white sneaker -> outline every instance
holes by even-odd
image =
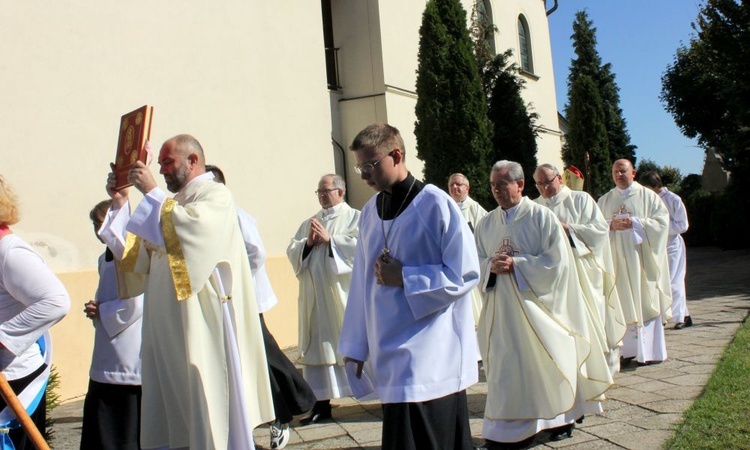
[[[290,433],[289,424],[280,424],[277,422],[273,422],[270,426],[270,432],[271,436],[270,443],[271,449],[283,449],[288,443],[290,439]]]

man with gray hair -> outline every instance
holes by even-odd
[[[627,326],[620,355],[628,360],[635,358],[639,364],[664,361],[668,357],[663,322],[671,317],[671,306],[672,300],[667,249],[669,226],[669,212],[658,195],[635,181],[636,172],[629,160],[621,159],[614,162],[612,169],[612,176],[616,186],[598,200],[598,204],[609,225],[610,244],[614,260],[617,289]]]
[[[571,245],[576,264],[581,290],[589,305],[590,310],[597,314],[598,329],[602,347],[605,352],[610,370],[613,375],[619,371],[619,350],[626,326],[615,283],[614,266],[609,243],[608,225],[595,200],[586,192],[572,190],[563,184],[558,168],[550,164],[539,165],[534,174],[535,185],[541,195],[534,201],[551,209],[560,221]]]
[[[448,188],[449,194],[458,205],[464,217],[467,221],[472,231],[473,231],[477,223],[488,213],[483,207],[469,196],[470,184],[468,178],[464,175],[460,173],[453,173],[448,180]]]
[[[477,202],[469,196],[470,184],[468,178],[464,175],[460,173],[453,173],[448,180],[448,191],[450,196],[457,204],[463,216],[466,220],[472,233],[476,225],[483,217],[487,215],[487,211]],[[472,290],[472,307],[475,324],[478,324],[482,308],[482,303],[481,292],[478,287]]]
[[[298,313],[298,345],[304,378],[313,390],[318,400],[308,416],[300,420],[301,425],[323,421],[332,418],[330,400],[353,395],[345,375],[343,358],[337,351],[350,282],[358,233],[359,211],[350,207],[344,200],[345,184],[340,175],[328,174],[321,177],[315,194],[322,208],[311,218],[302,223],[287,249],[287,254],[299,282]]]
[[[594,326],[581,297],[574,259],[564,229],[552,211],[523,196],[524,174],[519,163],[503,160],[492,166],[490,178],[492,193],[499,206],[488,214],[477,226],[475,235],[481,271],[480,286],[485,294],[485,307],[477,332],[486,375],[488,391],[482,432],[488,449],[521,448],[531,444],[536,434],[543,430],[550,430],[553,441],[571,435],[574,421],[587,412],[590,401],[601,400],[605,391],[613,384],[603,353],[598,353],[589,338]]]

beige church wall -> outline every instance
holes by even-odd
[[[71,307],[69,313],[57,324],[50,329],[53,341],[53,364],[56,368],[60,378],[60,386],[58,392],[62,401],[68,400],[84,395],[87,390],[90,364],[94,341],[94,328],[90,319],[86,318],[82,305],[93,298],[98,284],[98,275],[96,270],[87,270],[56,274],[65,286],[71,298]]]
[[[239,205],[255,215],[269,253],[282,253],[301,218],[297,211],[313,210],[317,204],[313,191],[320,175],[333,170],[333,156],[330,150],[330,113],[324,66],[320,5],[313,2],[251,2],[231,0],[218,5],[195,1],[133,1],[125,3],[76,2],[5,2],[0,20],[0,52],[3,56],[2,75],[4,87],[0,121],[3,125],[2,171],[20,194],[23,218],[15,229],[31,240],[56,271],[93,269],[101,246],[93,239],[87,215],[92,205],[106,196],[103,186],[115,149],[120,115],[148,102],[155,107],[152,141],[156,150],[167,137],[184,132],[192,133],[203,143],[208,161],[222,166]],[[164,186],[161,176],[155,175],[159,185]],[[159,173],[155,162],[151,172]]]
[[[66,287],[71,298],[71,307],[68,315],[51,329],[53,344],[53,362],[60,376],[60,387],[58,392],[63,402],[85,395],[87,390],[90,364],[94,341],[94,329],[90,320],[86,318],[83,312],[83,304],[93,298],[98,282],[98,275],[95,269],[57,274]],[[269,277],[279,302],[272,310],[264,314],[267,325],[281,348],[297,346],[297,309],[298,283],[287,257],[284,255],[268,257],[266,264]]]
[[[380,28],[380,23],[378,17],[378,0],[362,0],[358,1],[344,0],[331,0],[334,42],[338,49],[339,73],[340,84],[343,88],[342,93],[344,98],[355,98],[383,92],[383,71]]]
[[[498,30],[496,37],[496,48],[499,53],[512,48],[514,61],[520,68],[520,56],[517,25],[519,15],[523,14],[528,23],[532,46],[532,58],[535,77],[522,75],[526,86],[522,91],[522,96],[531,110],[539,115],[536,124],[542,128],[537,139],[538,150],[537,157],[539,163],[550,163],[562,167],[560,134],[558,122],[556,95],[548,23],[545,8],[545,2],[538,0],[519,0],[515,1],[492,1],[493,20]]]

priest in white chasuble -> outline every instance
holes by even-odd
[[[464,175],[460,173],[453,173],[448,180],[448,190],[449,194],[457,204],[473,233],[477,223],[488,213],[483,207],[469,196],[470,186],[468,178]],[[479,324],[478,323],[482,308],[482,296],[481,291],[478,286],[472,292],[472,302],[475,324]]]
[[[199,142],[190,135],[179,135],[163,143],[158,159],[168,189],[176,194],[172,199],[157,186],[148,168],[140,161],[129,172],[128,179],[145,196],[131,215],[127,197],[129,187],[115,192],[116,176],[109,174],[107,189],[114,202],[99,233],[115,254],[118,267],[118,287],[121,296],[130,297],[144,292],[142,359],[143,396],[142,401],[141,446],[145,449],[177,448],[208,449],[253,448],[252,428],[274,418],[266,361],[251,274],[237,218],[233,197],[226,187],[212,180],[213,176],[205,172],[205,158]],[[223,278],[222,285],[232,292],[230,298],[220,296],[222,287],[210,277],[220,262],[229,264],[232,276]],[[227,306],[234,326],[234,337],[228,330],[224,314]]]
[[[534,177],[537,188],[541,195],[534,201],[551,209],[560,221],[571,244],[578,274],[581,290],[589,308],[598,315],[598,330],[610,369],[613,375],[619,371],[619,351],[626,328],[623,314],[615,284],[614,265],[612,259],[609,238],[608,224],[594,200],[587,192],[571,190],[562,183],[562,178],[557,168],[550,164],[542,164],[535,170]]]
[[[667,356],[663,322],[671,317],[671,292],[667,245],[669,226],[669,213],[658,195],[634,181],[635,171],[630,161],[622,159],[613,163],[612,174],[616,187],[600,198],[598,204],[609,225],[610,242],[615,268],[616,284],[625,319],[628,326],[621,351],[622,358],[636,359],[641,364],[663,361]]]
[[[315,192],[322,209],[301,224],[287,249],[287,254],[299,283],[298,312],[298,346],[300,357],[298,361],[303,367],[303,376],[315,393],[317,401],[309,415],[299,421],[303,425],[322,421],[332,418],[330,399],[352,396],[345,373],[343,357],[337,351],[356,248],[360,212],[343,201],[346,187],[342,176],[329,174],[322,177]]]
[[[363,181],[378,192],[363,208],[353,274],[338,352],[349,359],[350,384],[361,383],[356,371],[366,362],[370,370],[372,384],[383,405],[382,448],[393,450],[428,449],[472,450],[466,389],[478,380],[478,351],[471,308],[471,291],[476,285],[479,275],[478,260],[471,230],[452,199],[436,186],[419,182],[406,168],[404,143],[398,130],[387,124],[373,124],[360,131],[350,147],[357,161],[356,169]]]
[[[524,176],[520,163],[500,161],[493,166],[490,177],[493,195],[500,206],[488,214],[477,226],[475,235],[482,274],[480,285],[485,293],[485,305],[477,332],[487,380],[488,392],[482,433],[489,449],[512,445],[520,448],[531,444],[536,434],[547,429],[555,440],[571,435],[574,422],[586,413],[600,412],[603,394],[613,383],[599,339],[590,337],[597,327],[580,292],[576,266],[568,240],[560,223],[552,211],[522,196]]]

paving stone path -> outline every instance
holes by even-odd
[[[550,443],[546,437],[538,438],[533,448],[540,449],[556,448],[575,449],[659,449],[672,435],[674,426],[681,418],[683,413],[701,393],[722,352],[750,311],[750,251],[723,251],[713,248],[689,249],[687,283],[688,305],[695,326],[677,331],[669,325],[666,332],[669,360],[659,364],[640,367],[633,363],[625,367],[615,378],[616,386],[609,391],[602,415],[586,417],[585,422],[577,427],[572,438]],[[334,400],[333,421],[301,427],[293,423],[292,437],[287,449],[377,449],[380,445],[382,412],[379,402],[360,403],[352,399]],[[54,448],[64,450],[78,449],[82,414],[82,399],[75,399],[60,406],[53,415],[57,422]],[[483,378],[468,390],[468,403],[471,416],[472,433],[476,444],[482,443],[481,429],[487,386]],[[256,442],[263,448],[268,448],[269,431],[265,426],[255,430]]]

